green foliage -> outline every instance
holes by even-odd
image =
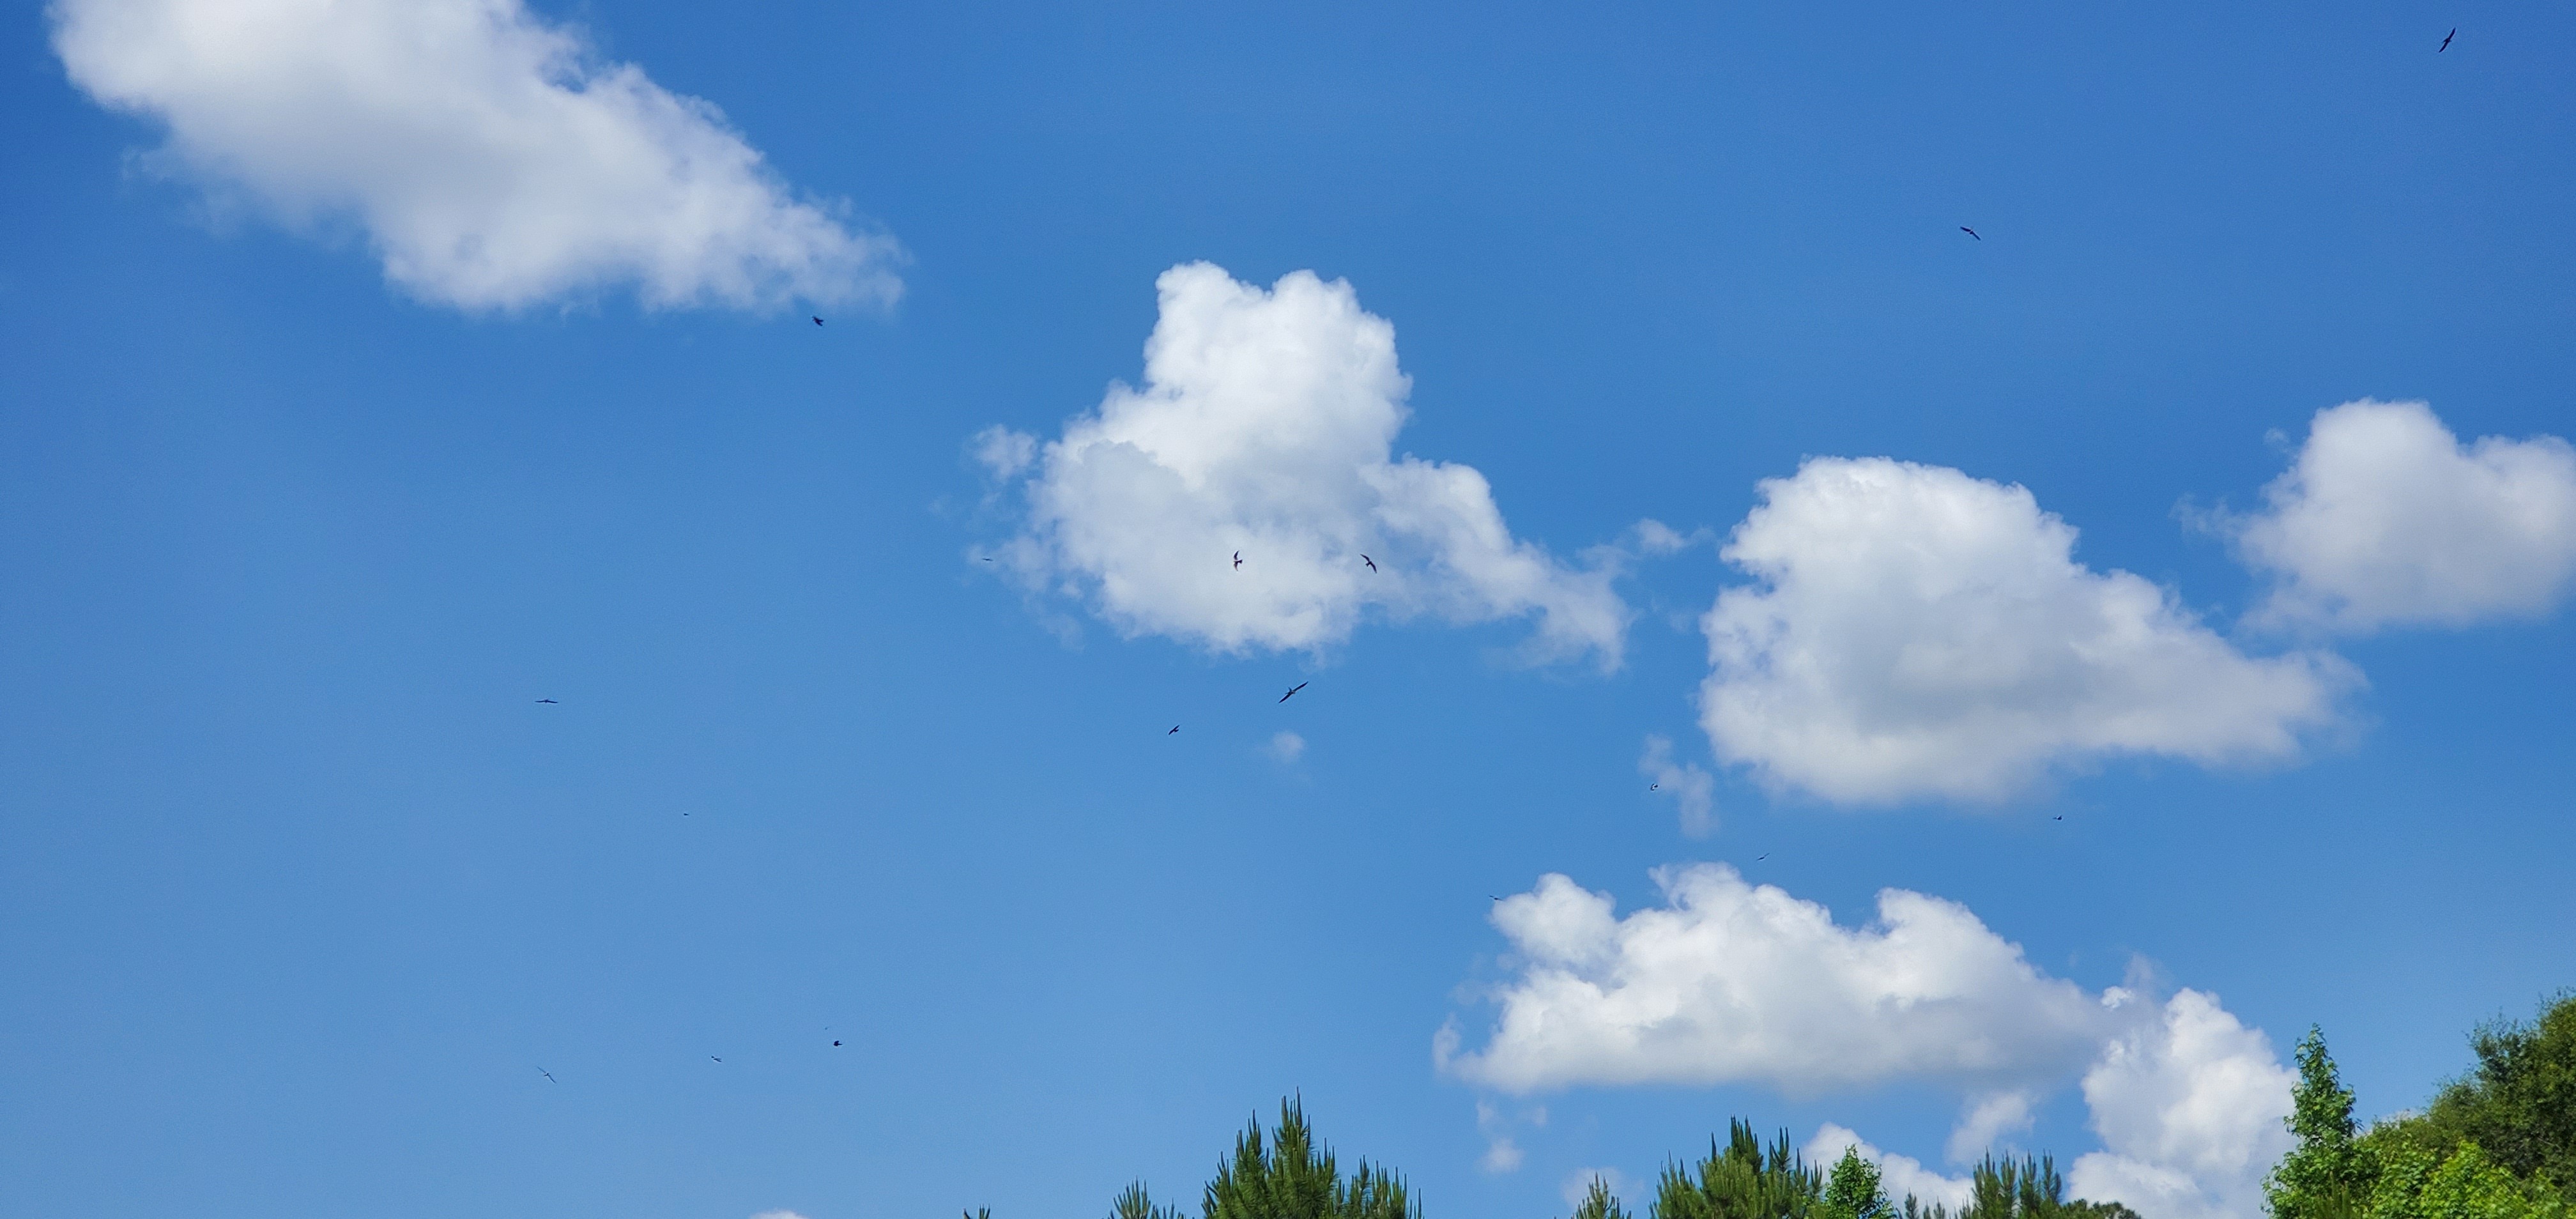
[[[1630,1219],[1629,1213],[1624,1209],[1602,1177],[1596,1176],[1591,1180],[1585,1200],[1575,1209],[1572,1219]]]
[[[2479,1027],[2470,1038],[2478,1063],[2469,1075],[2445,1087],[2436,1097],[2425,1120],[2449,1142],[2471,1141],[2500,1168],[2520,1178],[2542,1177],[2563,1191],[2576,1185],[2576,994],[2561,994],[2531,1023],[2500,1020]]]
[[[1153,1203],[1143,1182],[1135,1181],[1116,1197],[1109,1219],[1183,1219],[1178,1207],[1159,1207]]]
[[[1824,1187],[1822,1173],[1806,1164],[1791,1146],[1787,1130],[1782,1130],[1767,1152],[1747,1121],[1732,1120],[1728,1142],[1722,1149],[1712,1140],[1711,1154],[1695,1168],[1668,1163],[1660,1177],[1656,1199],[1649,1212],[1653,1219],[1803,1219],[1820,1206]]]
[[[2475,1142],[2462,1141],[2447,1148],[2431,1148],[2413,1138],[2375,1139],[2372,1149],[2379,1171],[2368,1201],[2366,1219],[2565,1219],[2569,1208],[2555,1191],[2518,1178],[2502,1165],[2490,1159]]]
[[[1995,1158],[1990,1154],[1971,1171],[1971,1196],[1958,1219],[2061,1219],[2073,1215],[2100,1215],[2102,1206],[2117,1206],[2065,1200],[2063,1180],[2050,1157],[2025,1157],[2019,1161]]]
[[[2293,1112],[2285,1121],[2298,1143],[2268,1175],[2264,1187],[2269,1210],[2276,1219],[2359,1219],[2370,1196],[2375,1164],[2355,1145],[2354,1094],[2342,1085],[2320,1029],[2312,1026],[2295,1050],[2301,1078],[2293,1093]]]
[[[1204,1219],[1420,1219],[1419,1207],[1411,1202],[1400,1176],[1363,1160],[1347,1180],[1340,1175],[1330,1150],[1315,1139],[1298,1100],[1282,1101],[1280,1122],[1266,1146],[1257,1117],[1237,1140],[1235,1151],[1205,1188]],[[1131,1187],[1139,1205],[1147,1205],[1141,1186]]]
[[[1884,1192],[1880,1173],[1877,1166],[1859,1155],[1857,1148],[1847,1148],[1828,1176],[1822,1199],[1824,1213],[1832,1219],[1889,1219],[1892,1208]]]

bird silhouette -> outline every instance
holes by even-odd
[[[1305,688],[1310,682],[1302,682],[1282,696],[1279,702],[1283,703],[1295,694]]]
[[[720,1063],[723,1061],[720,1057],[710,1055],[711,1060]]]
[[[1973,229],[1966,226],[1959,226],[1961,231],[1966,233],[1975,239],[1981,242],[1982,238]]]
[[[1499,895],[1489,895],[1492,900],[1498,902],[1505,899]]]
[[[1765,853],[1757,857],[1757,861],[1767,860],[1768,853]]]
[[[559,1083],[551,1073],[540,1067],[540,1074],[549,1080],[550,1083]]]
[[[2452,40],[2456,36],[2457,30],[2455,26],[2446,36],[2439,47],[2437,49],[2437,53],[2445,51]]]
[[[1660,786],[1659,782],[1650,784],[1649,792],[1658,790]]]
[[[812,323],[819,327],[824,326],[824,321],[819,316],[811,317]]]
[[[1180,726],[1176,725],[1167,731],[1167,736],[1170,735],[1177,734],[1180,730]]]
[[[830,1043],[834,1047],[840,1047],[843,1043],[839,1040],[835,1040]]]
[[[1232,566],[1238,570],[1243,563],[1239,550],[1234,552],[1233,551]]]
[[[2065,819],[2063,815],[2055,815],[2052,820],[2061,821]]]
[[[1362,558],[1365,565],[1374,573],[1377,571],[1377,567],[1368,555],[1362,554]]]
[[[556,704],[558,701],[550,698],[542,698],[534,701],[538,704]]]

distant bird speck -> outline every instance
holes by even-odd
[[[1368,555],[1362,554],[1362,558],[1365,565],[1374,573],[1377,571],[1377,567]]]
[[[836,1047],[841,1047],[843,1043],[838,1040],[831,1041],[831,1046]]]
[[[1492,900],[1498,902],[1505,899],[1499,895],[1489,895]]]
[[[557,704],[557,700],[549,698],[542,698],[534,701],[538,704]]]
[[[1764,860],[1767,860],[1767,853],[1762,854],[1764,855],[1757,856],[1757,862]]]
[[[1310,682],[1302,682],[1290,690],[1280,698],[1279,702],[1283,703],[1295,694],[1305,688]]]
[[[719,1057],[710,1055],[711,1060],[720,1064],[723,1060]]]
[[[1659,782],[1650,784],[1649,792],[1658,790],[1660,786]]]
[[[1966,226],[1960,226],[1960,231],[1966,233],[1975,239],[1981,242],[1982,238],[1973,229]]]
[[[1233,552],[1232,565],[1234,568],[1238,569],[1244,564],[1239,551]]]
[[[1177,734],[1180,730],[1180,725],[1175,725],[1167,731],[1167,736],[1170,735]]]
[[[2065,819],[2063,815],[2055,815],[2052,820],[2061,821]]]
[[[2441,44],[2437,49],[2437,53],[2448,50],[2446,49],[2456,35],[2457,31],[2455,26],[2445,37]]]
[[[546,1078],[551,1083],[559,1083],[551,1073],[540,1067],[540,1074]]]
[[[824,326],[824,320],[817,316],[811,317],[812,323],[819,327]]]

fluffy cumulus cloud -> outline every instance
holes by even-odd
[[[2110,1043],[2083,1079],[2083,1092],[2104,1149],[2080,1157],[2069,1171],[2070,1188],[2082,1196],[2123,1201],[2149,1219],[2238,1219],[2262,1213],[2261,1179],[2292,1143],[2282,1121],[2290,1111],[2295,1074],[2281,1064],[2264,1034],[2244,1026],[2209,994],[2184,989]]]
[[[2209,993],[2183,989],[2159,1005],[2122,986],[2093,993],[2043,974],[1962,906],[1904,890],[1883,891],[1875,924],[1845,929],[1821,906],[1745,880],[1721,864],[1662,870],[1663,905],[1618,916],[1610,900],[1556,874],[1494,906],[1493,919],[1512,944],[1515,975],[1489,993],[1499,1011],[1485,1046],[1466,1052],[1454,1019],[1434,1040],[1441,1067],[1482,1086],[1512,1093],[1582,1085],[1767,1083],[1793,1095],[1909,1081],[1957,1087],[1964,1104],[1947,1152],[1953,1162],[1971,1161],[2030,1123],[2039,1100],[2078,1078],[2101,1148],[2078,1159],[2067,1177],[2075,1195],[2124,1202],[2149,1219],[2253,1219],[2261,1213],[2260,1178],[2289,1144],[2281,1124],[2295,1080],[2261,1031],[2244,1026]],[[1958,1205],[1969,1184],[1868,1144],[1848,1128],[1827,1124],[1805,1148],[1809,1158],[1830,1162],[1851,1146],[1879,1165],[1892,1193]]]
[[[2295,757],[2304,732],[2335,721],[2338,696],[2359,679],[2349,664],[2321,652],[2252,657],[2207,628],[2164,589],[2127,571],[2095,571],[2073,559],[2076,530],[2040,507],[2027,489],[1973,478],[1957,470],[1884,459],[1826,459],[1808,460],[1794,477],[1762,482],[1763,502],[1736,528],[1722,555],[1758,582],[1724,591],[1704,619],[1713,670],[1700,691],[1701,721],[1721,759],[1750,767],[1764,781],[1846,803],[1885,803],[1926,797],[1991,802],[2029,787],[2056,767],[2116,756],[2167,756],[2208,764]]]
[[[1320,649],[1345,639],[1365,614],[1465,622],[1534,618],[1536,651],[1550,657],[1589,653],[1607,667],[1617,664],[1629,611],[1611,588],[1616,562],[1603,551],[1587,566],[1568,565],[1509,533],[1485,478],[1471,467],[1395,455],[1393,444],[1407,417],[1408,378],[1399,370],[1392,325],[1362,310],[1350,285],[1298,271],[1265,290],[1202,262],[1175,267],[1159,277],[1160,317],[1146,345],[1143,386],[1114,385],[1096,411],[1068,422],[1060,438],[1045,442],[997,428],[976,439],[975,454],[1026,493],[1026,528],[994,554],[1031,586],[1085,598],[1119,631],[1184,639],[1220,651]]]
[[[381,258],[387,278],[419,298],[470,309],[508,308],[630,284],[649,305],[773,306],[798,297],[819,302],[892,298],[891,241],[852,230],[824,208],[796,198],[710,103],[664,91],[634,65],[599,61],[576,34],[531,15],[518,0],[55,0],[54,43],[74,82],[103,105],[152,118],[168,130],[155,164],[300,226],[356,225]]]
[[[1500,1010],[1487,1045],[1462,1054],[1453,1028],[1439,1047],[1444,1066],[1471,1081],[1512,1093],[1584,1084],[1765,1082],[1797,1095],[1921,1077],[1996,1087],[2064,1072],[2081,1063],[2110,1027],[2104,1006],[2069,982],[2047,978],[1961,905],[1894,888],[1880,894],[1877,923],[1856,929],[1837,925],[1826,908],[1770,886],[1753,886],[1725,865],[1695,865],[1656,873],[1666,904],[1618,917],[1608,894],[1588,892],[1560,874],[1493,905],[1492,919],[1511,942],[1522,972],[1493,995]]]
[[[2362,632],[2402,624],[2460,625],[2491,618],[2537,616],[2556,606],[2576,583],[2576,449],[2553,435],[2520,440],[2488,436],[2463,446],[2424,403],[2364,401],[2319,411],[2292,468],[2265,488],[2261,511],[2222,523],[2247,563],[2274,578],[2274,589],[2253,617],[2258,622]]]

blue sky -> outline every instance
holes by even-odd
[[[2381,5],[2303,17],[2220,9],[1136,7],[344,5],[72,0],[9,21],[0,317],[0,1177],[26,1214],[856,1216],[1099,1212],[1130,1178],[1187,1202],[1245,1117],[1297,1089],[1337,1148],[1405,1170],[1434,1214],[1558,1214],[1585,1169],[1642,1180],[1737,1115],[1959,1173],[1951,1144],[2049,1150],[2154,1219],[2244,1214],[2290,1042],[2321,1023],[2369,1114],[2410,1107],[2467,1062],[2462,1032],[2576,980],[2568,918],[2571,461],[2576,90],[2561,69],[2576,19],[2522,6]],[[2200,1128],[2162,1114],[2193,1095],[2243,1120]]]

